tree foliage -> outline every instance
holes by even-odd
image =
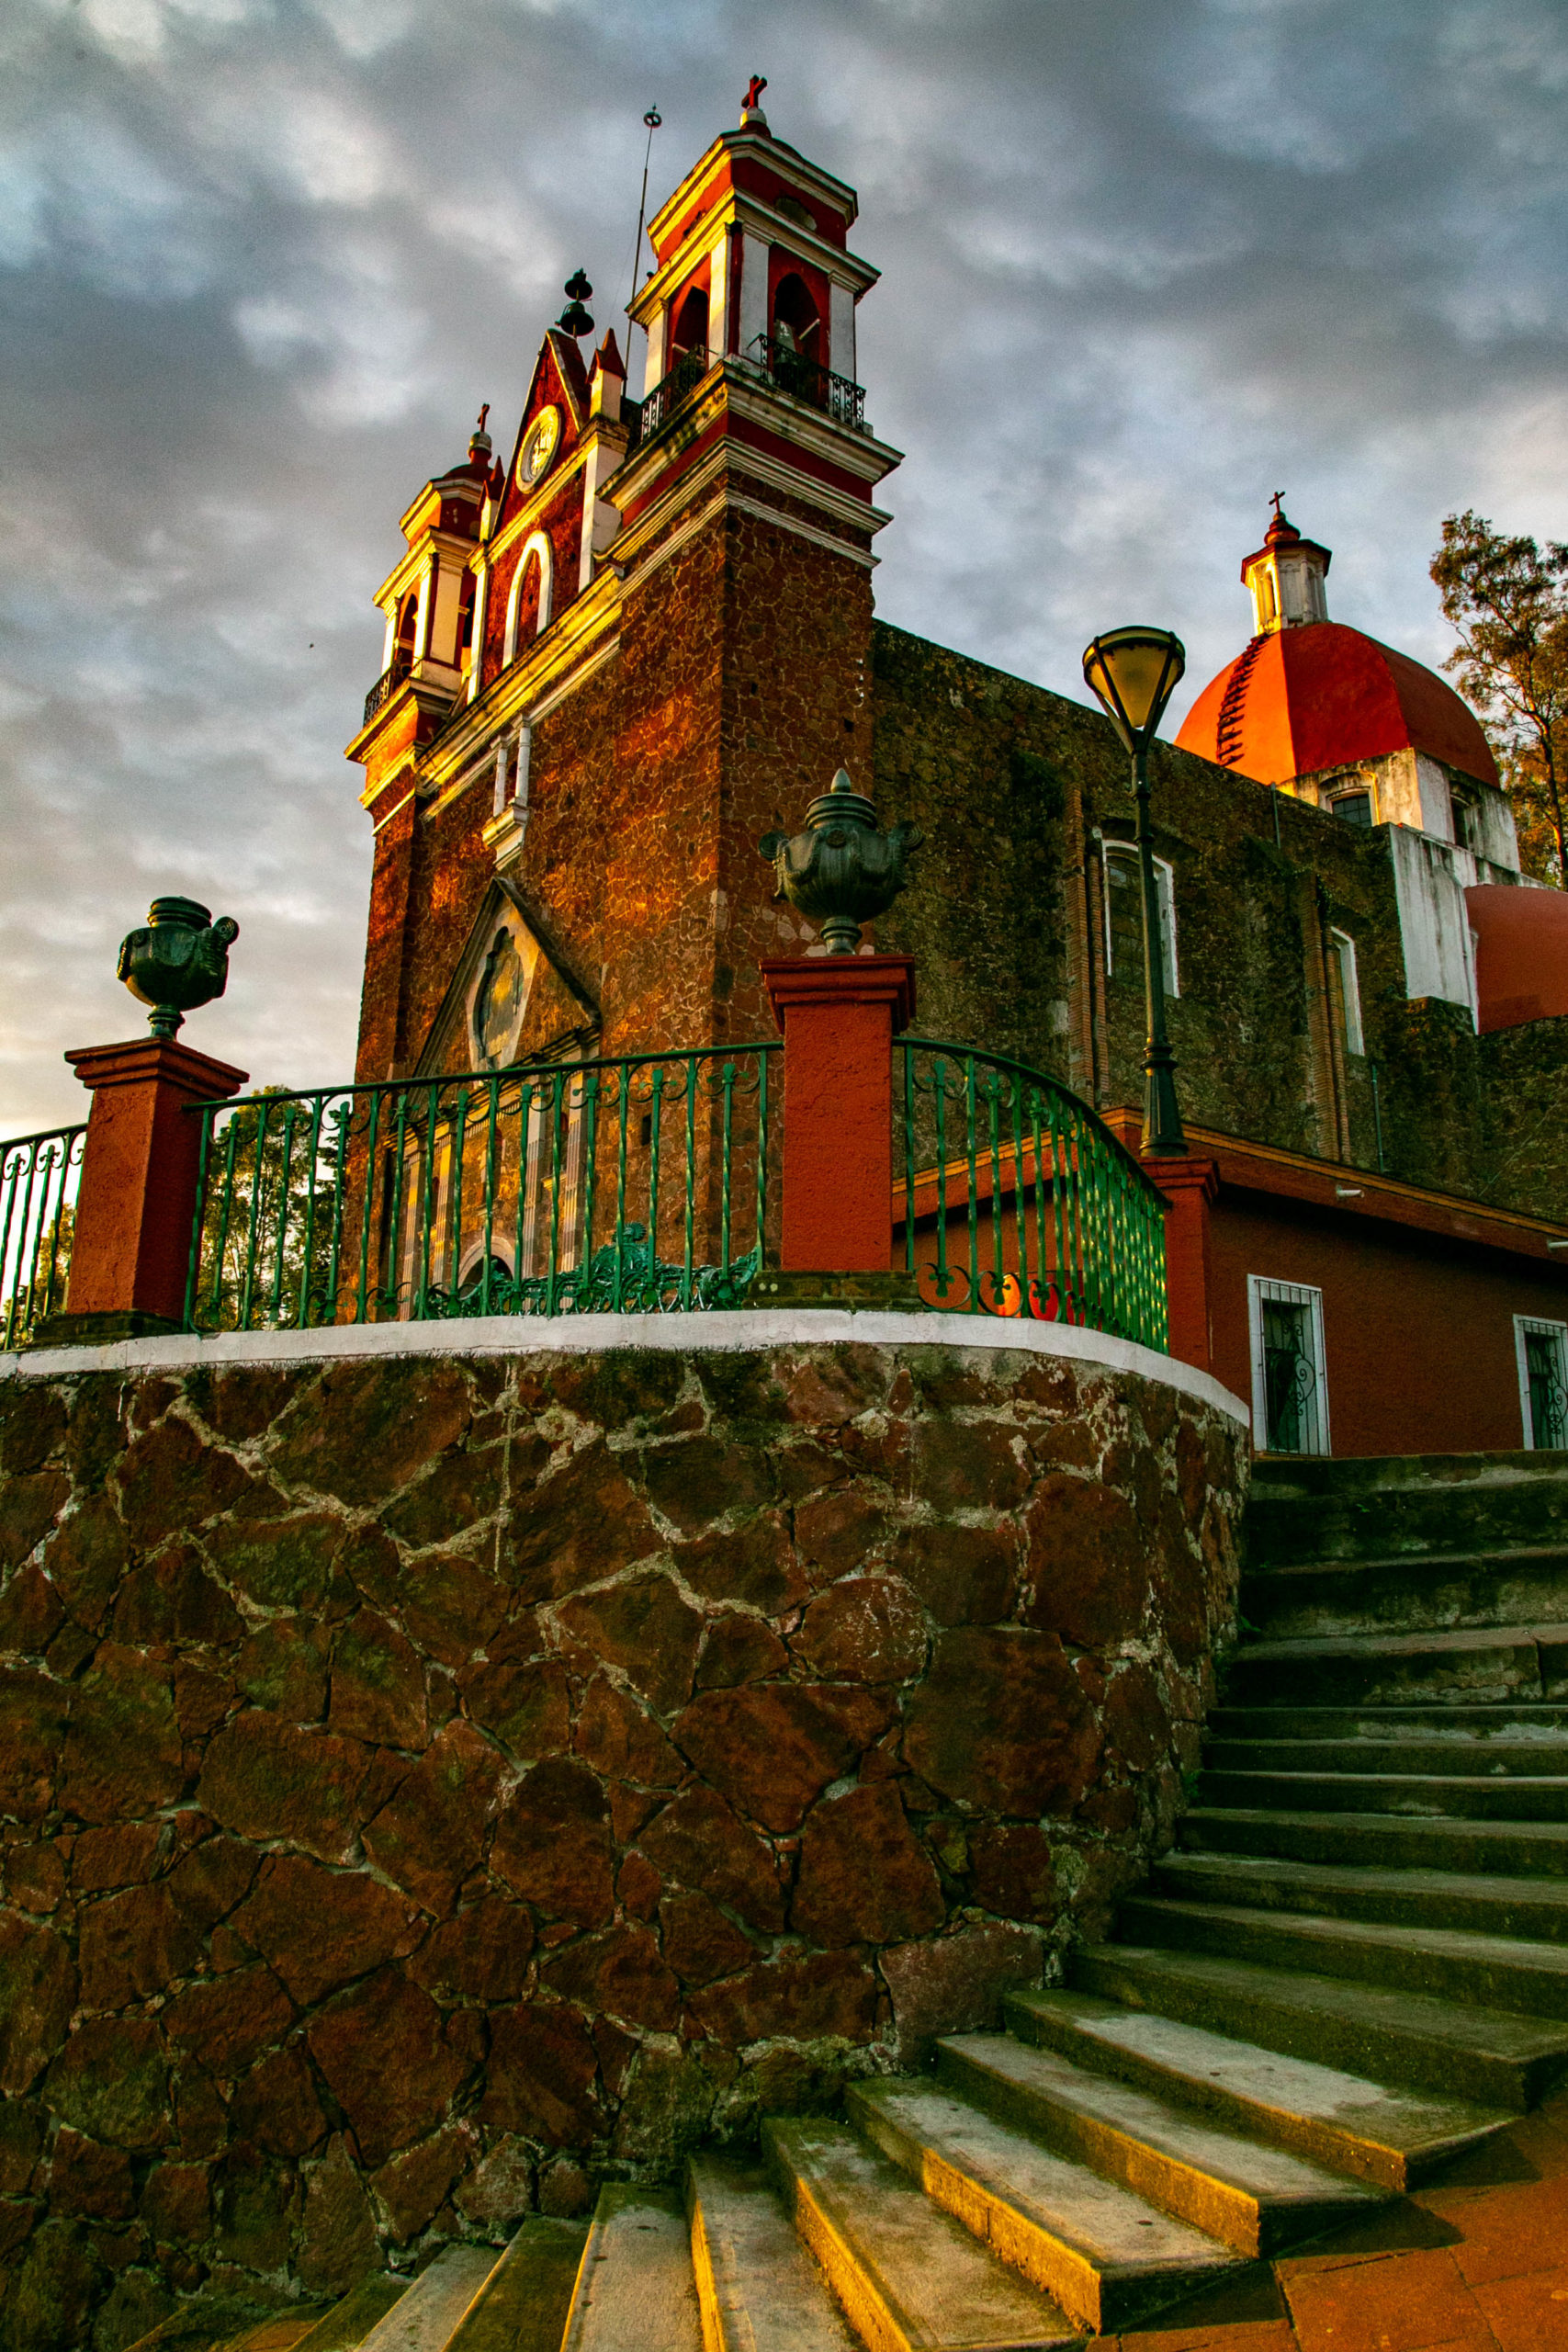
[[[1496,532],[1489,520],[1470,510],[1443,519],[1442,542],[1429,568],[1460,642],[1445,665],[1488,727],[1513,799],[1525,870],[1568,888],[1568,841],[1565,837],[1565,799],[1568,796],[1568,545]]]

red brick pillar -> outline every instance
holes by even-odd
[[[233,1096],[246,1083],[247,1074],[175,1043],[150,1037],[69,1053],[64,1057],[92,1095],[76,1208],[65,1313],[50,1318],[42,1337],[61,1342],[107,1340],[182,1328],[198,1177],[200,1120],[184,1107],[192,1102]]]
[[[768,960],[760,967],[773,1010],[784,1036],[782,1270],[886,1273],[892,1269],[892,1037],[913,1018],[914,966],[908,957],[845,956]]]
[[[1179,1158],[1162,1156],[1146,1158],[1142,1164],[1169,1203],[1166,1224],[1166,1258],[1170,1355],[1204,1371],[1212,1371],[1212,1295],[1211,1204],[1218,1192],[1218,1171],[1213,1159],[1196,1156]]]

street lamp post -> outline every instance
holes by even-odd
[[[1144,1152],[1152,1155],[1183,1154],[1187,1148],[1176,1095],[1173,1055],[1167,1030],[1158,899],[1151,840],[1147,754],[1169,696],[1185,671],[1184,648],[1173,633],[1133,625],[1099,635],[1084,652],[1083,676],[1113,723],[1132,759],[1142,887],[1146,1023]]]

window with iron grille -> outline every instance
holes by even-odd
[[[1525,1447],[1534,1450],[1568,1450],[1568,1324],[1515,1317],[1516,1340]]]
[[[1273,1453],[1325,1455],[1331,1453],[1321,1290],[1270,1278],[1248,1277],[1249,1320],[1253,1370],[1254,1441],[1259,1451]]]

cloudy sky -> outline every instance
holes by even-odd
[[[400,548],[395,519],[424,478],[459,457],[481,399],[504,445],[564,277],[585,265],[604,325],[628,292],[647,106],[660,105],[649,203],[664,197],[763,72],[773,130],[860,189],[859,248],[885,275],[861,310],[861,369],[874,429],[905,450],[875,586],[885,616],[1074,695],[1079,650],[1097,627],[1147,616],[1186,638],[1190,696],[1248,633],[1237,569],[1281,486],[1295,521],[1336,548],[1331,612],[1435,662],[1448,647],[1426,567],[1444,512],[1472,503],[1510,527],[1568,537],[1568,16],[1559,0],[5,0],[0,9],[0,471],[11,556],[0,579],[0,752],[6,851],[0,957],[0,1134],[83,1114],[62,1049],[131,1033],[141,1019],[112,978],[115,944],[156,891],[185,890],[242,922],[229,995],[186,1034],[267,1082],[323,1083],[351,1069],[369,842],[342,750],[381,657],[371,594]]]

